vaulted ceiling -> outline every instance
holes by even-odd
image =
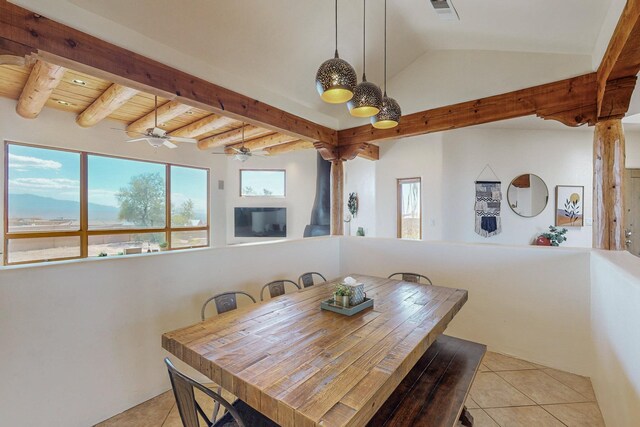
[[[312,80],[318,65],[333,54],[333,1],[257,0],[230,1],[208,0],[173,1],[169,0],[59,0],[54,3],[43,0],[14,0],[19,4],[77,28],[227,87],[334,128],[341,127],[346,112],[320,102]],[[435,15],[428,0],[390,0],[389,5],[389,75],[393,76],[433,50],[485,50],[514,52],[592,55],[610,7],[621,0],[452,0],[461,18],[460,22],[442,22]],[[362,1],[340,0],[339,4],[340,54],[355,66],[359,75],[362,71]],[[367,18],[367,75],[371,81],[382,82],[383,0],[369,0]],[[562,78],[584,73],[585,69],[577,69]],[[477,79],[470,79],[468,84],[484,84]]]

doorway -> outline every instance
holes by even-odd
[[[625,205],[626,209],[625,222],[625,233],[626,247],[629,252],[636,256],[640,256],[640,169],[625,169]]]
[[[397,237],[399,238],[419,240],[422,239],[422,219],[421,196],[421,178],[406,178],[397,180]]]

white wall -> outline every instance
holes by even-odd
[[[178,148],[172,150],[160,148],[156,149],[143,142],[136,144],[127,144],[123,141],[129,138],[125,133],[111,128],[124,129],[123,123],[106,120],[91,128],[83,128],[75,124],[73,114],[49,108],[45,108],[36,120],[25,119],[17,115],[15,111],[16,101],[0,98],[0,141],[20,142],[51,147],[64,148],[152,161],[169,162],[184,165],[210,168],[211,200],[210,219],[212,239],[212,245],[225,244],[226,229],[225,216],[225,197],[223,191],[218,190],[218,180],[225,180],[227,161],[223,156],[212,156],[199,150],[192,144],[180,144]],[[0,182],[4,181],[4,173],[0,173]],[[4,161],[4,150],[1,151],[0,158]]]
[[[345,203],[344,212],[346,217],[348,211],[347,204],[350,193],[356,193],[358,198],[358,211],[356,216],[352,218],[350,224],[345,224],[345,235],[355,235],[359,227],[362,227],[366,236],[376,236],[376,213],[377,209],[376,198],[376,187],[374,178],[377,162],[357,157],[353,160],[344,163],[345,172],[344,175],[344,189]]]
[[[53,263],[0,269],[0,378],[0,425],[23,426],[27,416],[31,425],[82,426],[92,425],[167,390],[170,386],[163,363],[166,352],[161,349],[161,334],[199,321],[201,304],[207,297],[226,290],[246,290],[258,298],[260,286],[271,280],[285,278],[295,280],[304,271],[320,271],[328,277],[336,277],[339,272],[339,239],[315,238],[295,241],[110,258]]]
[[[365,273],[385,277],[394,272],[409,271],[425,274],[437,285],[467,289],[469,293],[469,300],[449,326],[446,333],[487,344],[490,350],[499,351],[562,370],[588,375],[591,369],[589,252],[583,249],[528,247],[493,245],[463,244],[351,237],[343,239],[341,246],[342,274]]]
[[[585,187],[584,196],[585,228],[569,228],[568,239],[562,246],[591,247],[592,228],[589,224],[592,217],[592,132],[571,129],[547,130],[499,129],[483,128],[468,128],[444,133],[442,137],[444,172],[443,185],[446,189],[443,193],[443,209],[446,213],[443,225],[446,240],[524,245],[530,244],[536,236],[547,230],[549,225],[555,225],[555,190],[557,185],[579,185]],[[488,162],[502,182],[503,199],[501,207],[502,233],[489,239],[474,233],[473,203],[475,192],[473,183]],[[506,196],[508,187],[512,179],[524,173],[536,174],[547,184],[549,200],[541,215],[531,218],[520,217],[510,209]],[[482,177],[492,177],[486,172]]]
[[[581,228],[569,228],[568,239],[562,246],[590,247],[592,238],[592,129],[573,129],[558,125],[540,129],[474,127],[380,143],[380,159],[372,165],[361,159],[346,164],[345,204],[350,191],[359,191],[361,205],[376,203],[374,212],[365,209],[355,223],[365,228],[367,236],[396,237],[397,178],[422,177],[423,240],[434,240],[528,245],[538,235],[555,223],[555,189],[557,185],[584,185],[584,198],[585,226]],[[474,232],[474,182],[486,164],[490,164],[502,182],[503,197],[501,213],[503,232],[495,237],[483,238]],[[532,218],[524,218],[517,215],[510,209],[506,196],[510,181],[522,173],[532,173],[540,176],[548,186],[549,198],[547,206],[541,214]],[[627,167],[640,167],[640,134],[635,130],[626,132],[627,152]],[[479,178],[492,179],[493,175],[488,168]]]
[[[230,160],[227,167],[226,190],[226,221],[228,225],[226,233],[227,243],[238,243],[269,240],[274,238],[234,238],[234,207],[287,207],[287,239],[303,238],[304,228],[310,221],[316,190],[316,180],[317,158],[315,150],[301,150],[268,158],[254,157],[243,163],[236,161]],[[240,197],[239,169],[263,169],[286,169],[286,198],[260,197]]]
[[[591,317],[593,340],[594,366],[591,377],[600,407],[608,426],[621,427],[637,426],[640,415],[640,342],[640,264],[639,259],[626,252],[593,251],[591,262],[591,271],[592,281],[591,298],[592,304]]]

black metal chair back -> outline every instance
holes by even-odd
[[[402,273],[394,273],[388,276],[389,279],[394,278],[394,276],[401,276],[401,280],[409,282],[420,283],[422,283],[422,279],[423,280],[427,283],[425,284],[433,285],[432,281],[426,276],[420,274],[414,273],[408,273],[406,272]]]
[[[314,285],[315,284],[314,279],[314,275],[319,276],[322,280],[322,282],[325,282],[328,280],[321,274],[317,272],[306,272],[308,273],[303,273],[298,279],[298,284],[303,287],[306,288]]]
[[[223,406],[236,423],[238,427],[246,427],[233,405],[223,398],[220,394],[213,391],[187,376],[183,374],[176,369],[168,358],[165,358],[165,363],[168,369],[169,374],[176,402],[182,422],[184,427],[200,427],[199,416],[203,419],[207,427],[213,427],[219,406]],[[194,388],[198,389],[216,402],[214,412],[211,418],[207,416],[195,398]]]
[[[201,312],[201,320],[205,321],[205,311],[206,307],[209,302],[214,301],[216,308],[218,314],[220,314],[237,309],[237,296],[242,295],[246,296],[251,299],[252,303],[256,303],[256,300],[249,294],[245,292],[241,291],[232,291],[218,294],[206,300],[202,307]]]
[[[260,297],[261,301],[264,301],[264,290],[268,287],[270,296],[272,298],[286,294],[285,284],[289,283],[296,287],[297,291],[301,289],[296,283],[290,280],[275,280],[264,285],[261,290]]]

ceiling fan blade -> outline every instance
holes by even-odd
[[[250,154],[257,157],[261,157],[265,158],[270,157],[267,153],[263,154],[259,154],[254,153]]]
[[[267,151],[261,150],[257,150],[255,151],[251,151],[252,156],[253,155],[261,156],[265,157],[270,155],[269,154]]]
[[[232,156],[236,154],[233,154],[221,153],[215,152],[211,152],[213,153],[209,153],[215,155],[219,155]]]
[[[174,144],[168,140],[165,140],[163,143],[163,145],[167,147],[172,149],[177,148],[177,145]]]
[[[233,147],[226,147],[229,148],[239,153],[243,153],[240,149]]]
[[[143,137],[141,138],[130,139],[124,142],[129,143],[144,141],[147,141],[147,138],[145,137]]]
[[[179,137],[169,136],[169,138],[171,141],[187,143],[197,143],[197,139],[193,138]]]

